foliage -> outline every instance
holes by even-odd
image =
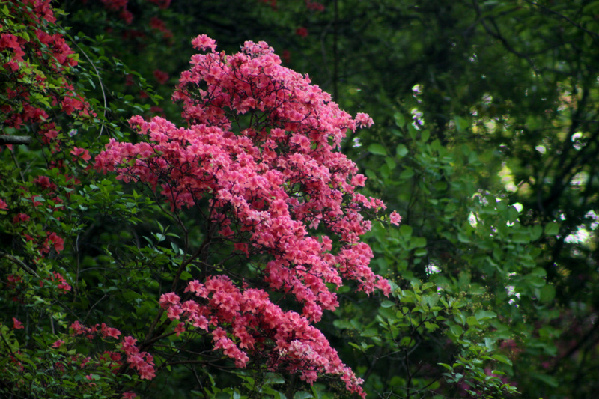
[[[516,388],[525,398],[588,398],[596,391],[596,379],[584,377],[597,367],[596,296],[596,71],[596,1],[354,1],[157,1],[61,2],[66,14],[42,0],[0,1],[1,146],[0,161],[0,261],[3,317],[0,321],[0,391],[20,397],[270,397],[325,398],[349,395],[347,389],[387,398],[511,397]],[[372,195],[402,214],[402,226],[395,228],[380,213],[382,202],[369,202]],[[368,130],[356,130],[356,122],[371,124],[364,114],[354,119],[338,108],[368,112],[377,123]],[[193,43],[207,53],[192,55],[188,41],[200,32],[218,39],[219,48],[205,35]],[[170,86],[191,57],[172,102]],[[330,96],[283,65],[309,74]],[[375,284],[390,296],[356,294],[360,289],[371,293]],[[258,40],[265,40],[281,54],[282,61]],[[339,146],[356,164],[334,151]],[[255,39],[236,54],[239,44]]]

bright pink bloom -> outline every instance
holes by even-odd
[[[60,348],[64,343],[64,341],[62,340],[59,340],[55,341],[52,345],[53,348]]]
[[[86,331],[86,327],[81,324],[80,323],[77,319],[76,321],[72,323],[70,327],[73,331],[73,334],[76,335],[80,335],[85,333]]]
[[[397,225],[401,222],[401,217],[397,212],[393,211],[390,215],[390,220],[392,224]]]
[[[118,329],[107,326],[104,322],[101,325],[101,332],[104,338],[112,338],[117,339],[120,334],[121,336],[121,332]]]
[[[374,123],[374,121],[366,114],[361,112],[356,114],[356,122],[359,127],[371,127]]]
[[[205,50],[209,49],[214,52],[216,49],[216,41],[208,37],[207,35],[203,34],[204,35],[199,35],[199,36],[192,40],[192,43],[193,47],[199,50],[205,51]]]
[[[13,322],[13,329],[17,330],[20,329],[24,329],[24,327],[22,323],[14,317],[12,318]]]

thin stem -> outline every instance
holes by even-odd
[[[4,252],[0,252],[0,256],[5,258],[17,265],[30,274],[38,278],[39,278],[39,275],[30,267],[20,260],[13,256],[5,253]]]

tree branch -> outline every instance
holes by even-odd
[[[7,254],[3,252],[0,252],[0,257],[3,257],[9,260],[13,263],[20,267],[27,272],[32,275],[38,278],[39,278],[39,276],[33,269],[23,262],[15,257],[11,255]]]
[[[5,144],[3,145],[11,144],[15,145],[24,144],[29,144],[31,141],[31,137],[29,136],[6,135],[0,135],[0,144]]]

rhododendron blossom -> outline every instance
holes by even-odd
[[[377,288],[387,296],[391,290],[388,281],[374,274],[369,267],[373,254],[368,244],[360,242],[360,237],[370,230],[370,221],[365,217],[386,209],[382,201],[359,194],[355,190],[366,182],[356,165],[338,150],[346,132],[373,125],[372,119],[362,112],[355,118],[338,108],[329,95],[310,83],[309,78],[283,67],[280,59],[266,43],[246,42],[239,53],[231,55],[216,51],[216,42],[204,34],[191,41],[194,47],[207,53],[192,56],[190,69],[183,72],[172,99],[182,104],[188,127],[178,127],[159,116],[146,121],[140,116],[131,117],[130,124],[143,138],[136,145],[111,139],[105,150],[95,158],[95,167],[103,172],[115,171],[121,181],[146,183],[170,204],[171,212],[180,213],[189,208],[208,206],[204,221],[213,226],[220,242],[230,242],[232,251],[241,259],[260,258],[261,265],[256,272],[266,285],[260,289],[249,288],[244,282],[225,275],[211,275],[203,281],[191,281],[184,290],[197,298],[181,302],[182,291],[161,295],[160,304],[171,320],[179,320],[175,332],[179,335],[190,329],[202,330],[211,335],[215,349],[220,350],[240,367],[244,367],[252,356],[266,357],[269,367],[300,373],[301,378],[312,384],[321,373],[338,375],[352,392],[363,394],[359,378],[343,364],[324,336],[312,324],[320,320],[324,310],[335,310],[338,305],[336,294],[328,287],[340,287],[346,281],[355,281],[360,290],[370,294]],[[301,313],[284,310],[270,300],[270,292],[279,292],[301,304]],[[395,212],[391,222],[399,222]]]
[[[14,317],[12,318],[13,322],[13,329],[24,329],[24,327],[22,323],[19,320]]]

